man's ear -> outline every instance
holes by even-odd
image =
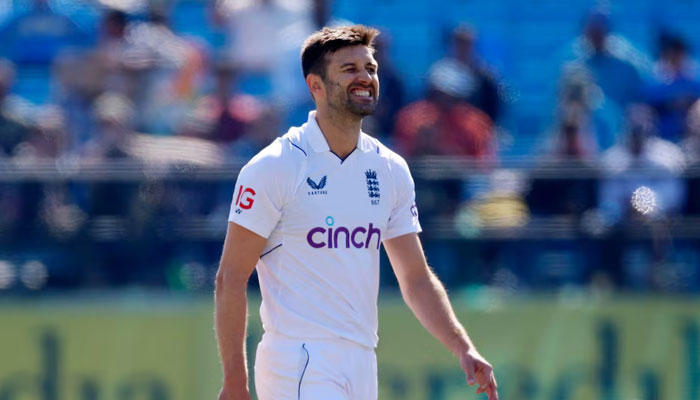
[[[315,100],[320,97],[318,96],[323,96],[324,88],[324,84],[322,78],[318,75],[313,73],[309,73],[306,78],[306,84]]]

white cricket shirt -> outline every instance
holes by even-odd
[[[365,133],[360,135],[356,149],[343,161],[330,150],[312,111],[307,122],[300,127],[294,127],[255,156],[240,170],[232,203],[229,220],[268,239],[257,266],[262,298],[260,311],[264,330],[298,338],[343,338],[368,347],[375,347],[377,343],[377,300],[379,284],[379,250],[381,241],[421,230],[415,205],[414,184],[405,160]]]

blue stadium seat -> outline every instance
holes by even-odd
[[[218,45],[221,39],[212,28],[211,21],[207,18],[208,6],[205,1],[197,0],[180,0],[173,9],[171,15],[171,22],[174,30],[180,34],[199,37],[213,45]]]
[[[12,92],[17,95],[36,104],[44,104],[50,101],[51,69],[47,66],[23,66],[17,68],[17,73]]]

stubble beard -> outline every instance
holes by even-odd
[[[376,100],[369,104],[359,104],[352,101],[348,96],[345,107],[347,111],[362,118],[373,114],[376,108]]]
[[[365,117],[373,114],[377,106],[378,96],[376,96],[371,103],[363,104],[353,101],[349,92],[350,91],[342,89],[339,84],[334,84],[330,98],[329,106],[339,112],[346,114],[350,114],[361,119]]]

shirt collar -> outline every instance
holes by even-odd
[[[309,114],[306,126],[307,139],[312,149],[317,153],[321,152],[330,151],[328,144],[320,128],[316,119],[316,111],[309,111]],[[374,148],[369,137],[365,133],[361,132],[358,139],[357,148],[364,152],[373,151]]]
[[[316,152],[322,152],[329,151],[330,149],[326,140],[316,120],[316,111],[309,111],[309,114],[306,126],[307,139],[312,148]]]

